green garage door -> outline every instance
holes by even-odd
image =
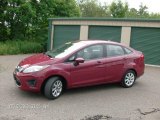
[[[76,26],[64,25],[55,25],[54,28],[53,44],[53,47],[56,48],[61,45],[62,45],[67,42],[75,40],[79,40],[80,34],[80,26]]]
[[[94,39],[105,40],[110,40],[118,42],[120,42],[121,38],[121,27],[117,27],[116,25],[116,27],[108,26],[89,26],[89,33],[88,37],[89,39],[93,39],[94,41]]]
[[[145,63],[147,64],[160,65],[160,28],[143,28],[133,27],[131,33],[131,47],[132,47],[138,50],[143,52],[145,56]]]

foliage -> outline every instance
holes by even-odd
[[[39,42],[24,40],[25,41],[18,40],[10,41],[12,40],[8,40],[4,42],[0,42],[0,55],[13,54],[19,54],[34,53],[39,53],[44,51],[44,49],[42,45],[43,44],[37,43]]]
[[[154,18],[158,19],[159,18],[160,20],[160,13],[151,13],[150,15],[149,13],[149,18]]]
[[[0,0],[1,4],[0,5],[0,28],[1,26],[0,33],[0,41],[4,41],[8,39],[12,40],[17,39],[37,39],[37,36],[39,36],[38,38],[42,40],[46,39],[47,32],[48,28],[48,21],[47,19],[51,17],[71,17],[80,16],[80,13],[79,8],[76,3],[75,0]]]
[[[122,18],[125,17],[128,10],[128,3],[123,4],[120,0],[116,3],[117,2],[112,2],[110,6],[111,15],[114,17]]]
[[[126,17],[130,17],[131,18],[132,17],[137,18],[138,16],[138,12],[140,11],[136,10],[138,9],[132,8],[128,10],[126,14]]]
[[[114,1],[110,4],[108,6],[105,2],[104,5],[102,5],[96,0],[79,0],[79,2],[78,2],[80,9],[82,18],[83,17],[106,17],[123,18],[160,18],[160,13],[149,13],[148,11],[148,7],[146,5],[140,4],[139,9],[133,8],[129,8],[129,6],[127,2],[123,3],[123,2],[119,0]]]
[[[0,7],[0,36],[1,40],[6,40],[8,36],[8,30],[5,24],[6,15],[4,14],[6,14],[5,11],[7,7],[7,2],[3,0],[0,0],[0,4],[1,2]]]
[[[102,6],[102,5],[95,0],[83,0],[79,2],[79,6],[81,11],[81,15],[84,17],[109,17],[110,15],[110,13],[108,11],[108,7],[105,5]]]
[[[149,16],[149,13],[147,11],[148,7],[146,5],[140,4],[139,9],[138,15],[141,16],[145,16],[143,17]]]

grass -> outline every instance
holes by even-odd
[[[14,41],[9,40],[8,41],[2,42],[0,42],[0,55],[7,55],[20,54],[35,53],[39,53],[44,51],[44,48],[42,44],[38,42],[34,41],[30,41],[24,40],[25,41],[19,40],[12,40]]]

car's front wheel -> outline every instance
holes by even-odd
[[[46,84],[44,88],[44,95],[49,99],[55,99],[59,97],[62,93],[63,89],[63,84],[61,78],[57,77],[53,77],[49,79]]]
[[[136,78],[136,75],[134,71],[132,70],[130,70],[126,72],[121,82],[121,85],[126,88],[132,87],[135,82]]]

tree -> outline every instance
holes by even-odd
[[[151,17],[151,13],[150,15],[147,10],[148,8],[148,7],[142,4],[141,3],[138,10],[135,8],[130,8],[127,13],[126,16],[127,17],[129,17],[134,18],[132,17],[137,18],[150,18]],[[153,14],[152,17],[154,18]]]
[[[129,9],[126,15],[126,17],[136,17],[137,19],[138,15],[138,10],[134,8],[130,8],[132,9]]]
[[[80,8],[81,16],[84,17],[106,17],[123,18],[160,18],[160,14],[158,13],[150,13],[149,15],[148,8],[146,5],[140,4],[139,9],[133,8],[129,8],[129,7],[128,3],[124,3],[120,0],[116,2],[113,2],[109,5],[105,5],[107,4],[101,5],[101,4],[96,1],[98,0],[77,0]]]
[[[105,4],[102,6],[99,2],[98,4],[97,0],[81,0],[80,2],[79,0],[79,5],[81,12],[81,16],[84,17],[110,17],[110,14],[109,14],[107,5]]]
[[[145,5],[144,5],[141,3],[139,7],[138,15],[141,17],[148,17],[149,15],[149,13],[147,11],[148,7]]]
[[[8,30],[6,24],[5,26],[6,22],[5,24],[6,15],[6,11],[5,13],[7,6],[7,1],[1,0],[0,1],[1,5],[0,3],[0,36],[1,40],[7,40],[8,38]]]
[[[0,32],[1,42],[2,40],[13,39],[36,39],[38,35],[40,38],[44,38],[44,33],[46,37],[47,36],[48,18],[53,17],[71,17],[80,16],[80,11],[78,5],[77,5],[75,0],[0,0],[0,28],[1,26]]]
[[[150,15],[149,13],[149,18],[159,18],[160,20],[160,13],[151,13]]]
[[[118,2],[112,2],[110,6],[111,15],[114,17],[116,17],[120,18],[125,17],[128,10],[128,3],[123,3],[119,0]]]
[[[48,18],[65,17],[76,17],[80,16],[80,11],[78,6],[75,0],[31,0],[32,7],[35,9],[36,17],[33,18],[32,29],[33,27],[32,32],[34,37],[32,38],[36,38],[42,40],[46,40],[48,36],[47,32],[48,28]]]
[[[5,0],[5,2],[0,2],[2,3],[1,6],[3,6],[2,11],[1,9],[2,13],[1,11],[3,18],[4,18],[2,22],[4,27],[5,28],[2,28],[3,31],[7,30],[7,34],[3,34],[3,36],[7,35],[6,39],[12,39],[23,38],[27,35],[26,34],[29,27],[31,17],[32,19],[33,13],[32,9],[31,7],[29,3],[30,2],[27,2],[23,0]],[[4,36],[1,40],[5,40]]]

